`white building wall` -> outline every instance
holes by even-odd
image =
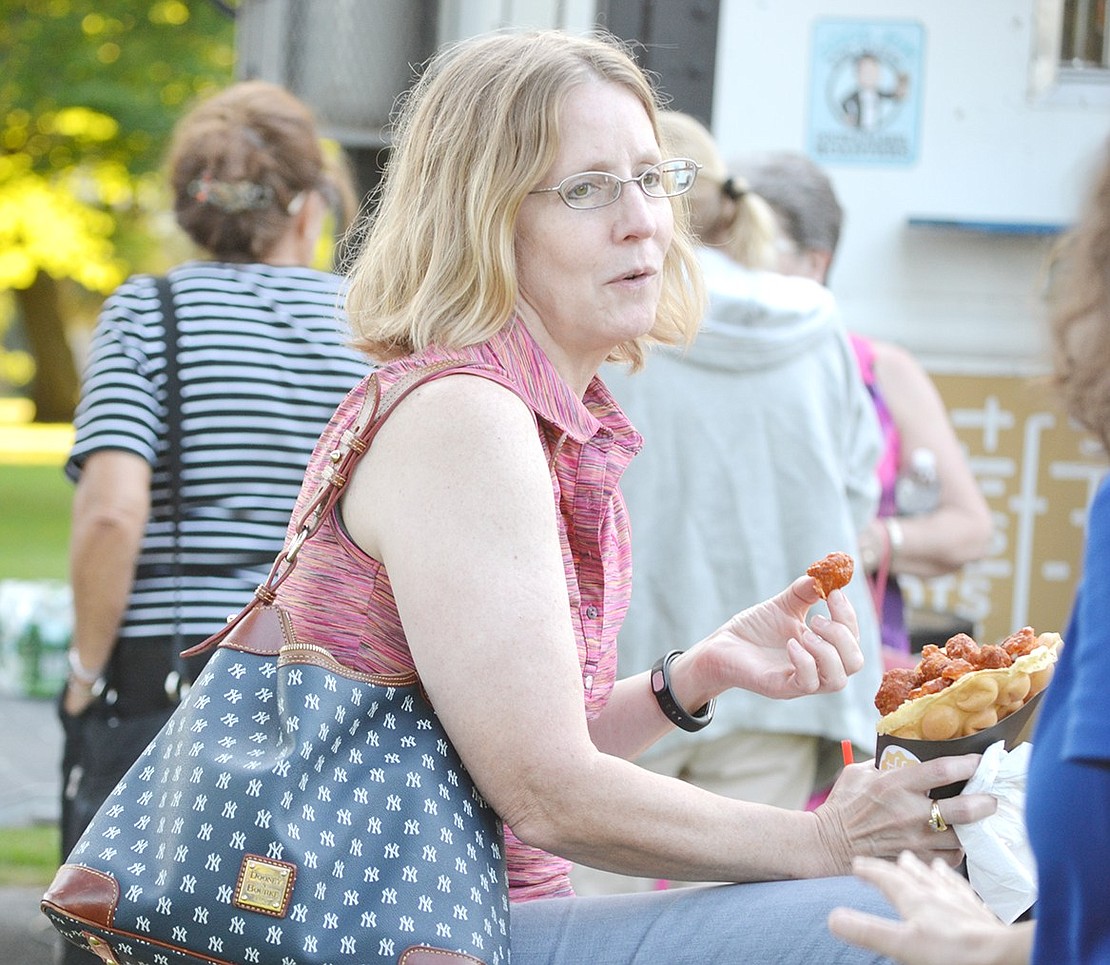
[[[756,149],[808,150],[815,25],[835,19],[918,22],[922,28],[916,158],[908,165],[825,163],[846,212],[846,224],[831,282],[850,328],[900,343],[914,352],[934,375],[995,519],[995,539],[988,558],[934,582],[907,581],[911,604],[926,609],[953,609],[975,620],[984,638],[995,639],[1027,623],[1042,629],[1063,629],[1078,576],[1085,509],[1106,463],[1102,452],[1064,419],[1046,385],[1031,377],[1048,371],[1039,289],[1055,237],[1026,231],[1073,221],[1098,155],[1110,132],[1110,85],[1056,83],[1053,44],[1039,40],[1038,18],[1059,17],[1058,0],[722,0],[712,128],[728,158]],[[912,226],[918,219],[987,224],[991,230]]]
[[[846,225],[831,284],[851,325],[865,333],[894,339],[918,353],[934,370],[1015,373],[1040,368],[1042,340],[1035,296],[1037,278],[1053,240],[1045,236],[910,227],[911,218],[1041,225],[1066,223],[1073,218],[1094,154],[1110,132],[1110,86],[1092,89],[1089,96],[1062,97],[1054,89],[1031,94],[1038,0],[722,0],[712,127],[727,158],[758,149],[806,150],[814,24],[823,19],[915,20],[925,28],[918,158],[908,166],[826,164],[846,211]]]

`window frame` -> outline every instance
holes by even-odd
[[[1110,106],[1110,50],[1103,52],[1106,65],[1099,67],[1067,67],[1062,61],[1064,16],[1066,0],[1036,0],[1034,18],[1033,51],[1030,75],[1030,98],[1036,104],[1071,106]]]

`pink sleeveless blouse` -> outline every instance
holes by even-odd
[[[627,610],[630,595],[631,553],[627,513],[618,486],[619,478],[643,442],[600,380],[594,379],[582,400],[574,395],[521,323],[513,321],[486,344],[450,352],[434,349],[390,363],[377,372],[383,393],[400,374],[422,364],[456,358],[468,363],[460,372],[492,378],[518,395],[532,409],[549,464],[573,624],[581,669],[584,707],[588,720],[597,716],[607,701],[617,675],[617,634]],[[341,663],[363,672],[397,672],[411,669],[413,664],[384,565],[368,556],[348,537],[334,512],[301,550],[296,568],[277,593],[277,601],[291,616],[300,639],[328,648]],[[522,844],[506,827],[506,851],[511,899],[515,901],[570,895],[569,861]],[[347,395],[323,433],[309,463],[294,519],[316,491],[319,475],[343,431],[355,423],[368,387],[365,379]]]

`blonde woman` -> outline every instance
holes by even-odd
[[[353,272],[347,304],[359,345],[385,363],[377,376],[383,391],[412,369],[450,360],[460,367],[403,398],[354,472],[337,511],[326,517],[276,596],[300,638],[328,646],[339,661],[364,672],[415,669],[475,782],[506,824],[513,962],[855,961],[853,952],[829,940],[822,918],[843,887],[850,854],[908,846],[956,858],[956,838],[929,831],[927,787],[971,774],[974,757],[883,776],[861,767],[823,815],[782,812],[725,799],[642,769],[630,760],[675,725],[708,725],[716,696],[737,685],[782,698],[841,689],[861,665],[855,614],[843,594],[833,593],[829,617],[804,622],[817,593],[804,575],[702,639],[677,642],[656,669],[616,681],[616,638],[629,598],[629,529],[618,480],[642,442],[596,373],[606,359],[638,364],[651,343],[687,341],[701,313],[691,241],[675,216],[697,166],[660,148],[654,94],[632,59],[614,42],[553,32],[493,34],[452,46],[433,59],[402,107],[375,220]],[[760,883],[694,893],[593,900],[573,898],[567,871],[575,859],[626,872]],[[334,442],[358,415],[367,389],[363,384],[339,407],[313,458],[301,500],[308,499]],[[989,797],[953,801],[947,820],[974,820],[994,808]]]

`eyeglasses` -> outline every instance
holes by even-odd
[[[635,177],[621,178],[608,172],[590,171],[574,174],[565,178],[556,186],[532,190],[530,194],[556,192],[567,206],[574,209],[592,209],[607,206],[616,202],[620,198],[624,184],[636,182],[647,197],[654,198],[667,198],[681,195],[690,190],[695,181],[700,165],[691,159],[679,158],[662,161],[651,166]]]

